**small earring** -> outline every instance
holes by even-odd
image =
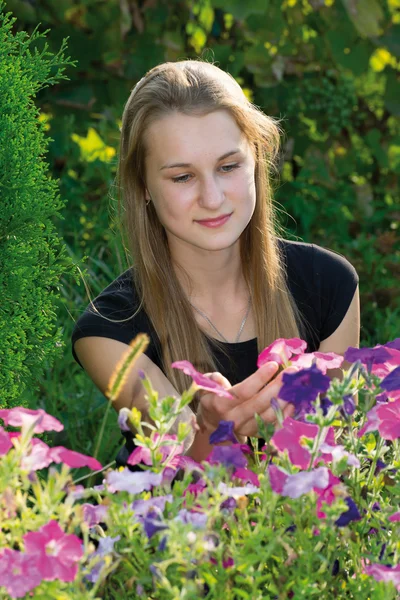
[[[150,204],[151,200],[151,198],[149,198],[147,202],[146,200],[146,206],[148,206]]]

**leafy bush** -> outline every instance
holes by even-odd
[[[56,55],[49,53],[46,47],[39,53],[34,44],[44,35],[35,31],[30,38],[23,32],[12,35],[12,26],[16,19],[1,12],[4,4],[0,2],[0,186],[1,194],[0,233],[1,244],[0,248],[1,296],[0,318],[2,334],[0,357],[0,406],[14,406],[24,389],[32,387],[61,350],[61,330],[54,331],[57,316],[53,310],[61,276],[75,270],[72,260],[65,256],[65,248],[50,219],[60,216],[58,212],[64,205],[57,194],[57,182],[48,177],[46,163],[43,157],[49,142],[38,119],[39,112],[31,99],[38,91],[62,78],[65,66],[72,63],[64,57],[65,43]]]
[[[264,598],[394,599],[400,587],[398,496],[400,491],[400,338],[381,346],[347,350],[345,357],[352,365],[341,380],[327,378],[325,369],[339,366],[344,358],[333,354],[304,354],[305,343],[298,339],[276,341],[259,355],[259,366],[275,359],[283,369],[294,364],[299,370],[284,375],[278,398],[296,405],[296,417],[283,420],[279,407],[275,405],[279,425],[272,432],[258,416],[259,432],[267,443],[259,452],[256,438],[251,438],[254,454],[247,444],[237,444],[232,422],[222,422],[210,438],[214,450],[201,464],[181,454],[188,426],[181,424],[177,436],[167,435],[174,420],[199,387],[229,397],[229,391],[199,373],[186,360],[173,364],[193,376],[193,386],[179,398],[167,397],[160,400],[143,373],[153,426],[142,421],[138,409],[120,411],[120,428],[135,427],[137,447],[127,462],[140,470],[108,470],[101,485],[87,488],[74,482],[68,467],[100,467],[92,458],[58,447],[50,448],[32,434],[63,427],[45,412],[18,408],[0,411],[4,424],[21,427],[21,431],[7,432],[0,427],[0,597],[46,599],[145,598],[170,599]],[[110,381],[107,393],[111,403],[119,395],[131,366],[149,342],[146,335],[136,337]],[[53,463],[64,463],[59,472],[52,466],[46,475],[42,470]]]

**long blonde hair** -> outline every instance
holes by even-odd
[[[152,201],[147,207],[145,200],[145,134],[149,126],[160,118],[177,111],[184,114],[206,114],[219,109],[228,110],[254,149],[256,160],[255,176],[256,194],[256,207],[250,222],[241,236],[240,251],[245,280],[251,292],[259,352],[279,337],[298,337],[302,316],[298,310],[287,285],[283,259],[277,240],[279,228],[272,203],[271,174],[276,167],[280,141],[280,130],[277,120],[266,115],[249,101],[234,78],[211,63],[200,60],[186,60],[160,64],[149,71],[133,89],[123,111],[120,146],[116,181],[118,200],[118,219],[121,232],[133,260],[132,276],[143,308],[151,321],[160,340],[164,372],[180,394],[192,381],[181,372],[170,367],[173,361],[187,359],[203,372],[219,370],[211,355],[207,340],[197,324],[191,305],[183,290],[172,265],[166,234],[157,216]]]

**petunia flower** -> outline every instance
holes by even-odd
[[[364,573],[373,577],[377,581],[382,581],[386,583],[392,582],[398,591],[400,591],[400,564],[393,566],[385,565],[374,563],[369,565],[364,568]]]
[[[329,506],[339,497],[345,497],[347,493],[346,489],[340,479],[333,475],[331,471],[329,471],[329,477],[328,484],[325,488],[321,489],[315,488],[314,490],[317,495],[317,517],[320,519],[326,518],[326,514],[323,510],[323,505],[326,504]]]
[[[391,356],[388,350],[384,346],[378,345],[373,348],[361,348],[349,347],[346,351],[344,355],[344,360],[350,363],[355,363],[353,362],[359,361],[367,367],[368,372],[370,372],[373,365],[376,364],[381,364],[388,360]]]
[[[379,386],[387,392],[400,392],[400,366],[391,371],[381,382]]]
[[[284,373],[282,379],[283,384],[279,392],[279,399],[292,403],[296,408],[296,418],[301,417],[310,412],[315,412],[313,404],[319,394],[327,391],[331,382],[330,378],[322,373],[317,366],[313,365],[310,368],[302,369],[295,373]]]
[[[376,406],[376,414],[379,420],[377,428],[381,437],[387,440],[393,441],[400,438],[400,398],[397,400]]]
[[[341,514],[339,518],[334,522],[338,527],[342,527],[348,525],[352,521],[360,520],[361,516],[357,507],[355,503],[352,498],[349,496],[344,499],[348,506],[348,510]]]
[[[156,450],[161,453],[163,463],[168,460],[168,466],[178,466],[179,460],[177,463],[176,459],[183,451],[184,447],[182,443],[179,444],[163,445]],[[126,463],[133,466],[142,462],[147,465],[152,465],[151,452],[149,448],[138,446],[131,454]],[[158,432],[154,432],[154,441],[158,441],[162,442],[170,440],[176,441],[178,436],[174,435],[164,434],[161,437]]]
[[[121,539],[119,535],[115,537],[106,536],[99,539],[98,546],[95,552],[92,553],[91,557],[102,557],[113,552],[115,543]],[[98,560],[91,570],[89,574],[85,575],[85,579],[92,583],[96,583],[100,576],[101,570],[103,569],[105,562],[104,560]]]
[[[32,448],[30,452],[24,456],[21,461],[21,468],[25,470],[34,471],[42,469],[48,466],[52,463],[63,463],[71,468],[88,467],[93,470],[99,470],[103,467],[100,462],[89,456],[73,451],[67,449],[62,446],[58,446],[51,448],[41,440],[37,438],[31,438],[31,444]]]
[[[98,460],[94,458],[66,448],[62,446],[56,446],[50,449],[50,454],[53,462],[58,463],[62,463],[72,468],[76,468],[87,467],[93,470],[102,470],[102,465]]]
[[[247,467],[247,460],[242,451],[239,444],[233,444],[229,446],[215,446],[205,461],[211,464],[222,464],[228,466],[233,466],[237,468],[243,467]]]
[[[243,496],[250,494],[257,493],[260,491],[258,487],[254,485],[249,485],[242,487],[231,487],[226,484],[220,481],[217,488],[220,493],[236,499]]]
[[[258,355],[257,366],[259,368],[266,363],[273,361],[278,363],[278,365],[287,365],[293,355],[303,354],[307,347],[307,343],[299,338],[290,338],[292,339],[279,338],[267,347]]]
[[[388,348],[392,348],[398,350],[400,350],[400,337],[392,341],[385,344],[384,343],[384,347]]]
[[[285,470],[272,463],[268,467],[268,473],[272,490],[276,493],[281,495],[285,484],[289,475]]]
[[[142,517],[146,517],[148,513],[152,508],[157,507],[162,513],[164,510],[167,502],[172,503],[173,501],[173,497],[170,493],[169,495],[160,496],[143,500],[145,499],[139,499],[134,501],[131,506],[135,514],[135,518],[140,516]]]
[[[112,471],[106,475],[107,489],[112,493],[119,491],[126,491],[132,494],[137,494],[150,489],[154,486],[160,485],[163,477],[162,473],[154,473],[150,471],[139,472],[141,471],[130,472],[129,468],[125,468],[121,471]]]
[[[306,470],[309,466],[311,455],[309,449],[305,447],[302,442],[303,438],[307,438],[311,440],[315,439],[319,430],[319,426],[309,423],[304,423],[288,417],[283,421],[282,427],[274,433],[270,441],[280,452],[287,451],[290,460],[292,464]],[[329,428],[326,436],[324,442],[331,446],[335,446],[334,432],[333,428]],[[325,457],[325,460],[330,460],[330,457]]]
[[[33,557],[25,553],[10,549],[5,547],[0,553],[0,587],[4,586],[11,598],[22,598],[41,583],[42,577],[38,565],[37,557]]]
[[[380,420],[377,413],[378,405],[375,405],[371,410],[366,413],[367,420],[365,424],[359,431],[357,435],[359,438],[366,434],[372,431],[376,431],[378,427]]]
[[[142,522],[145,533],[150,540],[154,535],[160,531],[169,528],[162,520],[162,515],[161,511],[155,509],[153,506],[152,508],[145,517],[139,517],[138,520]]]
[[[94,525],[104,521],[106,519],[108,508],[106,505],[93,505],[89,503],[85,503],[81,505],[83,519],[89,527],[95,526]]]
[[[397,512],[389,516],[388,520],[391,522],[400,522],[400,512]]]
[[[56,521],[52,520],[35,532],[29,532],[23,536],[26,554],[34,555],[37,562],[39,571],[42,578],[47,581],[52,581],[56,579],[66,582],[71,582],[75,579],[78,568],[77,564],[83,555],[82,542],[75,534],[66,534]]]
[[[192,378],[194,383],[197,388],[212,392],[222,397],[233,398],[229,391],[216,382],[212,380],[209,376],[199,373],[189,361],[184,360],[182,361],[177,361],[171,364],[172,367],[182,370],[184,373]]]
[[[11,409],[0,409],[0,417],[4,422],[6,426],[10,425],[14,427],[30,427],[35,422],[34,433],[42,433],[45,431],[61,431],[65,428],[60,421],[48,414],[42,409],[35,410],[22,407],[15,407]]]
[[[231,441],[236,444],[238,441],[234,433],[234,421],[227,421],[221,420],[216,430],[210,435],[209,440],[210,445],[216,444],[227,441]]]
[[[343,356],[340,355],[333,352],[324,353],[320,352],[314,352],[312,353],[306,353],[297,355],[292,357],[291,361],[293,365],[303,368],[307,368],[311,367],[314,361],[319,370],[325,375],[328,369],[335,369],[340,368],[344,360]]]
[[[0,456],[7,454],[9,450],[13,447],[10,437],[3,427],[0,426]]]
[[[175,521],[179,521],[185,524],[189,524],[196,529],[204,529],[207,524],[208,514],[197,511],[193,511],[182,508],[177,515],[173,520]]]
[[[343,445],[339,445],[331,446],[326,443],[320,444],[320,451],[322,454],[326,454],[330,455],[332,461],[335,463],[345,458],[347,459],[347,464],[354,467],[359,468],[360,466],[360,462],[358,458],[353,454],[346,451]]]
[[[240,479],[244,482],[249,482],[255,486],[259,487],[260,485],[259,479],[256,473],[254,473],[251,469],[243,468],[239,468],[232,474],[232,479],[236,478]]]
[[[283,486],[281,495],[288,496],[293,499],[311,491],[315,488],[319,488],[323,489],[327,487],[329,482],[329,470],[325,467],[319,467],[310,471],[304,471],[294,474],[288,476]]]

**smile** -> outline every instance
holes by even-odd
[[[213,219],[201,220],[197,220],[196,222],[204,226],[213,228],[221,226],[226,223],[229,219],[232,213],[229,214],[225,215],[223,215],[220,217]]]

